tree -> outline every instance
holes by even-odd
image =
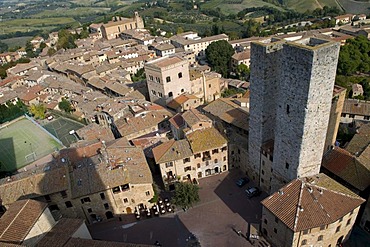
[[[32,114],[33,114],[36,119],[43,119],[45,118],[46,108],[43,104],[37,104],[39,105],[32,104],[34,105],[31,105],[30,109],[29,109]]]
[[[248,66],[244,64],[241,64],[237,66],[237,73],[240,81],[241,80],[246,80],[248,79],[250,74],[250,70]]]
[[[51,56],[56,53],[56,50],[53,48],[49,48],[47,52],[47,55],[50,56]]]
[[[6,52],[8,49],[8,45],[7,44],[0,41],[0,53]]]
[[[178,27],[177,30],[176,34],[180,34],[184,32],[184,31],[182,27]]]
[[[61,102],[59,102],[58,107],[62,110],[68,113],[69,113],[74,110],[73,109],[73,108],[71,104],[67,99],[64,98],[63,97]]]
[[[212,43],[208,46],[205,52],[206,52],[207,59],[209,62],[213,70],[221,74],[222,74],[223,77],[227,77],[228,73],[229,66],[231,59],[232,55],[234,54],[234,50],[230,44],[225,40],[221,40]]]
[[[187,208],[200,201],[199,194],[199,188],[198,186],[191,183],[180,183],[182,182],[175,184],[175,194],[173,198],[172,199],[172,203],[183,208]]]

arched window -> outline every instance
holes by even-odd
[[[173,93],[171,92],[169,92],[168,95],[168,97],[173,97]]]

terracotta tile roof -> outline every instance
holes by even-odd
[[[168,103],[167,104],[168,107],[172,109],[176,109],[180,107],[189,100],[192,99],[199,99],[199,98],[193,95],[185,94],[183,94],[175,98]]]
[[[154,245],[135,244],[131,243],[116,242],[108,241],[97,240],[87,239],[75,238],[71,238],[65,246],[66,247],[102,247],[100,246],[109,247],[154,247]]]
[[[208,128],[201,130],[199,130],[192,132],[186,136],[190,144],[193,153],[196,153],[216,148],[219,148],[226,145],[227,141],[224,136],[219,133],[215,128],[211,127],[212,128]]]
[[[70,172],[70,186],[72,194],[72,198],[76,198],[95,193],[106,190],[113,187],[128,183],[135,184],[143,184],[152,183],[152,176],[143,152],[141,148],[122,146],[116,143],[104,149],[102,147],[101,151],[102,155],[88,156],[73,164],[73,171]]]
[[[95,123],[90,123],[92,124],[87,125],[76,131],[79,137],[80,137],[85,140],[89,141],[90,140],[96,140],[96,139],[108,141],[113,140],[115,139],[113,134],[110,128],[101,126]]]
[[[235,60],[240,61],[248,59],[250,59],[250,52],[248,49],[247,51],[239,52],[240,53],[236,53],[231,57]]]
[[[185,122],[182,116],[179,113],[177,114],[173,117],[169,119],[169,122],[177,129],[181,129],[179,128],[184,127]]]
[[[222,120],[237,127],[245,130],[249,130],[249,114],[246,109],[241,107],[233,101],[236,99],[226,98],[220,98],[212,102],[205,107],[204,108],[205,111],[208,112],[213,115],[218,117]]]
[[[24,78],[24,76],[10,76],[0,81],[0,87],[4,86],[10,83],[14,83]]]
[[[83,223],[84,225],[84,220],[80,219],[75,219],[63,218],[58,221],[58,223],[37,243],[36,247],[60,247],[65,246],[65,245],[71,238],[74,233],[80,228]]]
[[[168,66],[183,62],[186,60],[180,58],[176,56],[171,56],[173,57],[167,57],[161,58],[154,60],[153,61],[148,63],[147,65],[151,65],[160,68],[164,68]]]
[[[345,149],[354,155],[359,156],[363,151],[365,149],[370,145],[370,123],[369,123],[362,125],[357,131],[357,132],[353,137]]]
[[[282,221],[288,227],[295,232],[303,231],[304,230],[319,227],[323,225],[330,224],[347,214],[361,205],[365,200],[324,174],[319,174],[314,176],[296,179],[291,182],[278,191],[273,194],[262,201],[263,206]]]
[[[361,101],[354,99],[346,99],[344,102],[342,113],[349,114],[359,115],[364,116],[370,116],[370,102],[368,101]]]
[[[189,144],[187,140],[179,140],[177,141],[173,139],[160,145],[152,149],[154,157],[154,158],[157,164],[163,163],[171,161],[178,160],[192,156],[193,154]]]
[[[22,198],[33,198],[58,192],[68,189],[68,183],[66,166],[61,166],[54,164],[47,164],[36,167],[35,169],[31,169],[26,172],[22,172],[5,179],[0,180],[0,196],[4,204],[8,205]],[[9,193],[10,190],[13,193]]]
[[[347,151],[338,147],[334,147],[334,149],[328,151],[324,156],[322,162],[322,166],[328,170],[332,173],[350,184],[359,190],[362,191],[370,186],[370,163],[363,163],[359,161],[356,157],[352,155]]]
[[[42,202],[31,200],[21,200],[12,204],[0,219],[0,242],[4,242],[16,244],[21,244],[40,216],[47,206],[47,204]]]
[[[200,122],[212,122],[212,120],[205,115],[200,113],[197,109],[192,108],[182,114],[182,116],[184,120],[190,127]]]

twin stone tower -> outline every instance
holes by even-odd
[[[312,37],[293,42],[288,42],[280,40],[270,40],[263,42],[252,43],[251,50],[251,69],[249,137],[249,160],[253,173],[253,177],[258,178],[260,187],[269,193],[273,193],[292,180],[301,177],[314,175],[319,173],[328,125],[339,51],[339,43]]]

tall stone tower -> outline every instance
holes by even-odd
[[[251,85],[250,108],[250,130],[249,141],[250,163],[255,172],[252,176],[259,180],[260,185],[265,191],[273,192],[292,180],[300,177],[318,174],[320,167],[327,131],[336,70],[339,51],[339,43],[315,38],[309,38],[293,42],[272,41],[253,43],[251,49]]]

